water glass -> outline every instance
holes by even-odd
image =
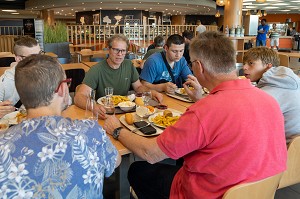
[[[115,106],[111,97],[106,97],[105,100],[104,107],[106,111],[106,114],[109,115],[114,115],[115,113]]]
[[[149,105],[149,101],[151,100],[151,92],[149,91],[145,91],[147,92],[143,92],[142,96],[143,100],[145,106]]]
[[[105,90],[105,95],[108,96],[112,96],[113,94],[113,89],[114,91],[113,87],[106,87]]]
[[[87,98],[85,114],[85,118],[88,119],[94,120],[98,120],[98,114],[96,113],[95,112],[96,105],[95,96],[96,91],[95,90],[91,90],[91,91],[88,97]]]

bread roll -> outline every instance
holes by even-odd
[[[126,113],[125,116],[125,120],[128,125],[132,125],[134,121],[133,116],[131,113]]]
[[[135,103],[139,106],[144,106],[144,103],[142,97],[138,97],[135,99]]]
[[[171,111],[169,110],[164,110],[163,115],[163,116],[168,117],[172,117],[173,115]]]

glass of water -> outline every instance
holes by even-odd
[[[149,105],[149,101],[150,101],[152,97],[151,96],[151,92],[150,91],[146,91],[142,93],[142,95],[143,101],[145,106]]]

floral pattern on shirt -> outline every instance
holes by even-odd
[[[50,117],[42,117],[24,121],[20,124],[12,127],[5,132],[0,138],[0,198],[6,199],[37,198],[68,198],[72,199],[81,198],[103,198],[102,193],[104,176],[107,177],[111,175],[114,170],[118,153],[116,149],[112,144],[103,129],[95,121],[87,120],[72,120],[67,118],[48,116]]]

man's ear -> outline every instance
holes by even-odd
[[[267,63],[266,65],[266,69],[269,69],[273,66],[272,63]]]

